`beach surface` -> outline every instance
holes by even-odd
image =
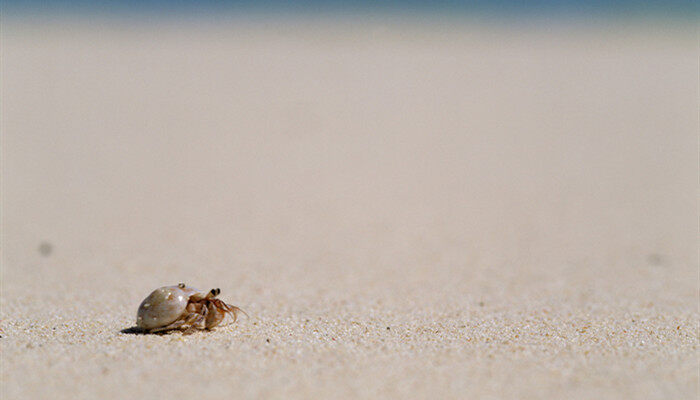
[[[205,24],[189,21],[119,23],[114,21],[2,21],[2,230],[0,316],[1,398],[6,399],[242,398],[627,399],[697,399],[699,394],[698,155],[698,56],[696,26],[607,21],[599,24],[515,24],[472,21],[288,20],[263,19]],[[242,307],[250,316],[207,333],[144,335],[130,333],[139,303],[155,288],[182,282],[202,289],[221,288],[223,301]]]

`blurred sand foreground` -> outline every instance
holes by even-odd
[[[260,21],[254,22],[133,24],[73,22],[44,25],[5,20],[2,29],[2,399],[247,398],[620,398],[697,399],[699,389],[697,211],[698,55],[695,28],[666,25],[516,26],[452,22]],[[207,334],[148,336],[119,333],[134,324],[137,305],[154,288],[180,281],[205,289],[221,287],[223,299],[246,310],[252,317]]]

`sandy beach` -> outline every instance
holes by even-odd
[[[4,19],[2,28],[1,181],[2,252],[0,307],[1,394],[3,399],[245,398],[622,399],[697,399],[699,391],[698,147],[698,55],[696,26],[671,23],[515,24],[468,21],[262,19],[216,23],[80,21],[43,23]],[[203,289],[222,288],[221,298],[244,309],[250,316],[207,333],[140,335],[122,332],[134,325],[138,305],[154,288],[181,282]]]

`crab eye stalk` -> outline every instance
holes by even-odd
[[[184,288],[187,286],[183,283],[179,283],[177,286],[182,289],[183,288]]]

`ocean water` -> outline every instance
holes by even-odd
[[[243,13],[287,14],[304,13],[345,14],[400,13],[423,14],[445,14],[455,16],[538,16],[542,15],[567,17],[593,15],[645,17],[668,17],[686,19],[696,19],[699,14],[698,2],[691,0],[543,0],[520,1],[516,0],[430,0],[376,1],[365,0],[341,1],[303,0],[299,1],[265,0],[222,1],[210,0],[197,1],[187,0],[138,0],[114,1],[62,0],[49,2],[36,0],[7,0],[2,3],[2,14],[6,16],[59,15],[115,15],[128,14],[165,16],[174,15],[235,15]]]

